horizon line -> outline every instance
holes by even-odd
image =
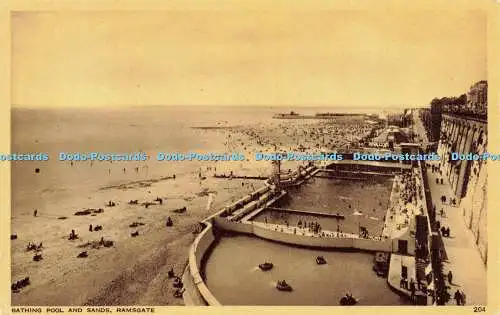
[[[396,109],[419,108],[429,107],[430,103],[423,105],[302,105],[284,104],[280,105],[256,104],[252,105],[246,104],[237,105],[237,104],[162,104],[149,104],[135,105],[129,104],[87,105],[75,105],[67,106],[39,104],[35,105],[21,104],[11,104],[11,109],[93,109],[116,108],[126,108],[149,107],[261,107],[306,108],[327,108],[327,107],[343,109],[347,108],[366,109]]]

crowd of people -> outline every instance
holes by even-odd
[[[423,196],[422,187],[419,183],[418,174],[411,170],[403,173],[395,177],[395,188],[391,196],[390,205],[390,209],[388,215],[385,219],[384,230],[382,234],[385,237],[390,237],[395,229],[400,230],[409,225],[411,217],[423,213]]]
[[[261,123],[251,126],[238,128],[232,131],[238,132],[249,138],[266,152],[277,151],[298,151],[296,152],[324,149],[341,151],[348,149],[352,143],[357,143],[372,132],[373,126],[365,122],[365,118],[361,117],[337,117],[337,118],[317,120],[304,120],[300,119],[286,120],[280,120],[269,125]],[[243,141],[243,139],[238,138],[234,139],[228,139],[228,143],[233,142]]]
[[[412,203],[416,201],[417,195],[416,178],[413,172],[406,172],[401,175],[401,184],[402,191],[400,192],[400,196],[404,203]]]
[[[310,216],[291,215],[285,211],[272,211],[271,210],[269,220],[267,216],[264,217],[264,223],[268,224],[270,220],[274,223],[277,222],[281,225],[286,226],[288,229],[291,226],[297,230],[298,227],[299,231],[306,231],[310,233],[317,234],[321,234],[322,230],[323,230],[321,225],[318,221],[312,220]],[[341,232],[339,228],[337,228],[337,232]]]
[[[273,230],[282,232],[305,235],[309,235],[317,237],[338,238],[362,238],[381,241],[382,237],[370,235],[366,229],[361,229],[360,234],[346,233],[343,231],[338,223],[336,230],[325,230],[320,223],[309,216],[300,216],[293,215],[293,217],[285,211],[271,211],[271,214],[268,218],[267,214],[263,219],[263,223]]]

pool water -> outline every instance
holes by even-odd
[[[295,247],[244,235],[222,236],[209,254],[203,268],[207,285],[217,299],[224,305],[289,305],[318,306],[339,305],[340,298],[349,291],[356,297],[360,299],[359,305],[410,305],[407,299],[400,296],[390,289],[385,278],[378,277],[372,269],[374,255],[369,253],[329,251]],[[278,291],[275,287],[277,280],[286,280],[293,288],[293,292],[286,292]],[[265,262],[272,262],[275,266],[269,271],[261,271],[257,266]],[[324,256],[327,261],[326,265],[316,265],[316,258],[319,254]]]

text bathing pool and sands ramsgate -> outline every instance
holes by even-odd
[[[155,313],[155,308],[153,307],[129,306],[131,307],[122,306],[120,307],[27,307],[19,306],[17,307],[11,307],[11,313],[15,314],[16,313],[48,313],[56,314],[59,313],[81,313],[85,312],[92,313]]]
[[[133,161],[142,162],[152,160],[164,162],[203,161],[247,161],[251,160],[243,152],[161,152],[151,155],[144,152],[127,152],[123,153],[97,152],[61,152],[56,155],[57,160],[63,162],[106,162]],[[347,154],[337,153],[311,152],[284,152],[270,153],[256,152],[250,157],[257,161],[340,161],[344,160],[365,161],[441,161],[444,157],[434,152],[418,154],[386,152],[387,153],[377,153],[355,152]],[[47,153],[39,152],[30,152],[26,153],[4,153],[0,154],[0,161],[49,161],[53,157]],[[446,154],[447,158],[453,161],[463,160],[472,161],[500,161],[500,154],[495,154],[487,152],[479,154],[477,153],[463,153],[453,152],[450,154]]]

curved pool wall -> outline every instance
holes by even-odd
[[[219,306],[221,305],[205,284],[203,277],[200,271],[201,269],[203,259],[216,239],[213,233],[213,227],[211,223],[207,221],[202,222],[206,225],[205,229],[197,236],[190,248],[189,253],[189,262],[183,276],[183,280],[186,290],[183,295],[185,305],[200,305]]]
[[[201,273],[202,263],[215,241],[214,229],[219,229],[234,232],[254,235],[260,238],[272,241],[294,245],[309,247],[326,248],[356,249],[362,251],[381,251],[392,252],[393,246],[395,240],[387,239],[381,241],[358,238],[337,238],[315,237],[284,233],[261,226],[257,223],[249,221],[245,223],[229,220],[221,215],[245,209],[241,214],[236,214],[239,218],[248,215],[251,211],[255,211],[252,216],[258,213],[259,206],[275,203],[276,199],[272,200],[273,195],[270,187],[267,185],[247,196],[244,197],[207,218],[202,223],[205,227],[201,233],[196,237],[189,250],[189,262],[183,276],[185,284],[184,303],[188,305],[199,305],[220,306],[221,304],[208,288]],[[314,172],[314,168],[308,169],[300,175],[310,176],[310,170]],[[261,206],[260,210],[266,208]]]
[[[307,247],[328,248],[356,249],[362,251],[392,251],[392,240],[377,241],[366,239],[344,238],[324,238],[290,234],[280,232],[267,229],[260,227],[256,224],[249,224],[234,222],[219,217],[215,217],[211,219],[204,221],[205,229],[197,236],[190,249],[189,254],[189,263],[184,276],[186,291],[184,295],[184,301],[186,305],[199,305],[220,306],[221,304],[208,288],[201,273],[202,262],[216,240],[213,228],[253,235],[263,239],[283,243]]]
[[[220,303],[211,292],[206,285],[201,270],[203,260],[216,239],[214,235],[214,222],[217,222],[220,228],[232,231],[249,234],[253,233],[253,225],[234,222],[222,217],[230,215],[239,210],[242,210],[242,214],[234,215],[240,218],[263,205],[268,203],[273,196],[270,185],[266,184],[265,186],[240,199],[219,211],[201,222],[204,226],[202,232],[197,235],[189,250],[188,264],[183,274],[183,282],[186,290],[183,296],[185,305],[199,305],[220,306]],[[291,174],[293,178],[287,179],[293,182],[302,175],[309,179],[317,168],[313,166],[309,166],[304,170],[295,172]],[[282,193],[277,199],[281,198],[284,194]]]
[[[267,228],[262,224],[256,222],[248,223],[233,222],[220,218],[213,218],[213,225],[218,229],[234,232],[254,235],[260,238],[277,242],[288,244],[308,247],[329,248],[354,249],[365,251],[380,251],[391,252],[393,248],[393,240],[389,239],[379,240],[366,239],[362,238],[340,238],[316,237],[305,235],[285,233]]]
[[[391,290],[385,277],[379,277],[372,269],[374,255],[367,251],[335,250],[287,245],[244,234],[220,233],[216,230],[217,240],[204,261],[202,267],[206,284],[222,305],[241,306],[247,305],[264,306],[338,306],[338,299],[348,290],[363,301],[359,305],[366,306],[405,305],[410,304],[407,299]],[[286,279],[294,288],[293,293],[284,293],[275,289],[277,279]],[[258,265],[266,261],[272,262],[276,267],[266,273],[259,270]],[[324,256],[328,263],[324,265],[317,265],[315,258],[320,255]]]
[[[244,224],[221,217],[221,213],[227,213],[229,207],[233,213],[239,207],[243,208],[245,215],[255,207],[248,208],[248,212],[244,202],[252,203],[251,199],[244,197],[231,205],[219,211],[201,222],[205,226],[201,233],[197,235],[189,250],[189,262],[183,275],[183,280],[186,290],[183,296],[185,305],[199,305],[220,306],[220,303],[211,292],[206,285],[201,270],[203,260],[216,239],[214,233],[214,223],[217,227],[217,222],[219,222],[219,228],[231,231],[250,234],[253,232],[251,224]],[[252,198],[259,196],[261,197],[257,201],[259,205],[269,201],[274,195],[269,193],[270,187],[266,186],[251,194]],[[285,194],[282,194],[278,197],[280,198]]]

